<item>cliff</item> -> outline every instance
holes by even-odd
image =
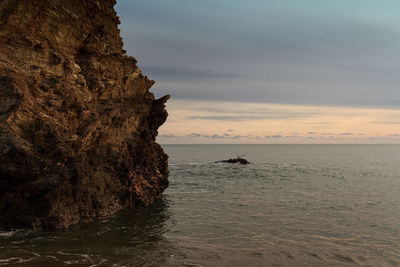
[[[113,214],[119,210],[131,207],[149,205],[157,199],[168,185],[168,171],[167,156],[155,141],[158,127],[164,123],[167,117],[165,103],[169,96],[156,100],[149,90],[154,82],[142,74],[133,57],[127,56],[122,48],[123,44],[117,26],[120,22],[113,8],[116,0],[70,0],[66,1],[52,0],[31,1],[25,0],[1,0],[0,5],[0,226],[7,227],[57,228],[62,229],[79,222],[87,222]]]

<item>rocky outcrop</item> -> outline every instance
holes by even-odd
[[[227,160],[223,160],[215,162],[216,163],[227,163],[238,164],[242,164],[246,165],[251,163],[247,160],[243,158],[239,157],[236,158],[231,158]]]
[[[23,0],[1,0],[0,5],[0,225],[10,227],[54,228],[61,229],[79,222],[86,222],[109,216],[119,210],[130,207],[148,205],[155,201],[168,185],[168,171],[167,156],[155,141],[158,127],[166,121],[165,103],[169,96],[156,100],[149,90],[154,82],[143,75],[137,66],[135,59],[126,55],[118,29],[119,20],[113,8],[116,0],[70,0],[66,1],[52,0],[31,1]]]

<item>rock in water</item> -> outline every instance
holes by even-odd
[[[228,160],[224,160],[215,162],[216,163],[230,163],[234,164],[239,163],[237,164],[242,164],[247,165],[245,164],[250,164],[250,162],[243,158],[239,157],[235,158],[232,158]]]
[[[39,1],[1,0],[0,5],[0,225],[4,227],[65,228],[79,222],[87,222],[108,216],[119,210],[134,206],[148,205],[155,201],[168,186],[168,169],[167,156],[155,141],[158,128],[166,119],[165,103],[169,96],[156,100],[149,90],[154,82],[141,73],[134,58],[125,54],[117,26],[120,22],[113,8],[116,0],[43,0]]]

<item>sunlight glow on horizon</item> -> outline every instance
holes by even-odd
[[[276,144],[291,143],[295,144],[332,143],[400,143],[400,110],[387,108],[364,108],[313,106],[232,102],[187,100],[172,100],[167,103],[167,108],[169,115],[167,122],[160,128],[157,140],[162,144],[197,143],[267,143]]]

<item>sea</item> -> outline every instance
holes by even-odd
[[[0,231],[0,265],[15,266],[242,266],[400,266],[400,145],[162,145],[169,156],[170,185],[160,200],[150,207],[123,211],[108,219],[93,223],[77,225],[66,231],[31,232],[24,230]],[[250,162],[249,166],[215,162],[238,156],[242,155]]]

